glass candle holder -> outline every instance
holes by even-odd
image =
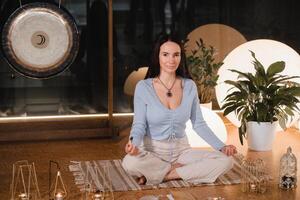
[[[85,199],[94,200],[114,200],[114,196],[112,188],[112,184],[111,180],[110,173],[111,164],[107,163],[91,164],[91,163],[87,165],[86,171],[84,179],[84,194],[83,194]]]
[[[92,200],[104,200],[105,199],[104,195],[102,191],[97,190],[97,191],[93,193],[92,198]]]
[[[22,193],[18,195],[18,199],[21,200],[29,200],[29,198],[27,194],[26,193]]]
[[[280,161],[279,180],[279,187],[283,189],[288,190],[296,188],[297,184],[297,160],[295,156],[292,152],[292,151],[291,147],[287,147],[287,152],[281,157]]]
[[[267,191],[268,179],[266,175],[265,168],[265,164],[263,160],[259,159],[253,160],[249,160],[243,159],[242,162],[241,166],[242,170],[242,181],[241,179],[242,187],[242,191],[245,192],[259,193],[263,193]]]
[[[55,195],[55,200],[63,200],[66,195],[64,192],[57,192]]]

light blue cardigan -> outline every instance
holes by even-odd
[[[141,145],[144,136],[146,135],[154,140],[162,140],[170,138],[181,138],[185,136],[186,122],[190,119],[197,134],[215,149],[220,150],[225,144],[220,140],[216,136],[207,125],[203,118],[201,109],[200,109],[197,89],[195,83],[190,79],[182,79],[183,93],[181,104],[175,109],[169,109],[162,104],[153,87],[153,77],[148,79],[139,81],[136,87],[134,97],[134,117],[130,135],[130,137],[133,137],[132,143],[137,146]]]

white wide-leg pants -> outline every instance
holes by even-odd
[[[221,175],[225,173],[232,168],[233,162],[231,158],[220,152],[216,151],[208,151],[197,149],[193,149],[189,146],[187,137],[178,139],[162,140],[163,141],[152,140],[148,137],[144,137],[144,144],[140,148],[140,153],[136,156],[126,155],[123,160],[122,165],[125,170],[131,175],[137,177],[145,176],[147,180],[146,184],[158,184],[162,182],[165,176],[169,171],[173,163],[179,163],[185,165],[176,169],[176,171],[183,180],[192,183],[212,183]]]

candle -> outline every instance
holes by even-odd
[[[250,187],[251,191],[256,190],[256,185],[252,183],[251,185],[250,183]]]
[[[28,198],[27,199],[27,194],[25,193],[20,193],[22,194],[18,194],[20,195],[18,196],[20,200],[27,200]]]
[[[102,200],[102,194],[100,193],[95,193],[94,196],[94,200]]]
[[[58,192],[57,194],[56,192],[55,199],[56,200],[63,200],[64,195],[62,193]]]

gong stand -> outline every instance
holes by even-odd
[[[22,6],[22,0],[19,0],[20,9]],[[61,1],[62,0],[59,0],[59,6],[58,6],[60,9]]]
[[[31,3],[23,5],[21,0],[19,0],[20,7],[12,13],[4,25],[2,35],[2,46],[4,57],[13,70],[27,77],[35,79],[47,79],[56,76],[68,68],[72,63],[76,57],[79,47],[79,33],[75,21],[70,13],[65,9],[61,7],[62,0],[59,0],[58,6],[48,3]],[[114,128],[113,105],[113,24],[112,0],[108,0],[108,31],[109,35],[108,40],[108,112],[109,131],[111,136],[117,136],[117,129]],[[46,23],[41,23],[41,19],[46,19]],[[48,21],[54,21],[53,25]]]
[[[113,61],[113,17],[112,0],[108,0],[108,32],[109,30],[108,36],[109,34],[108,43],[108,50],[109,48],[108,56],[109,54],[108,63],[108,108],[110,135],[113,137],[118,136],[118,129],[114,127],[113,107]]]

